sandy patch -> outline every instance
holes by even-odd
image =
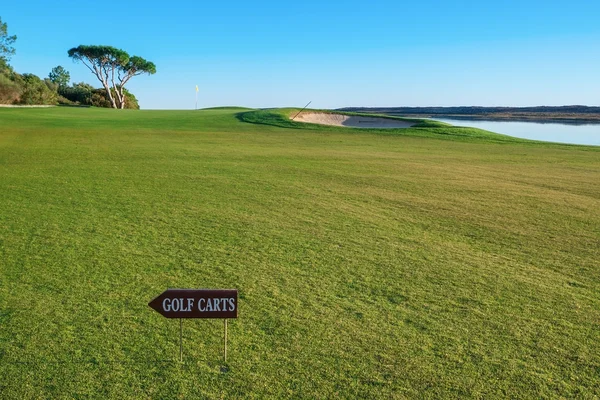
[[[11,108],[42,108],[57,107],[54,105],[20,105],[4,104],[0,104],[0,107]]]
[[[399,120],[376,117],[352,116],[348,115],[325,113],[303,112],[294,119],[294,121],[327,125],[360,128],[379,128],[377,129],[407,128],[413,126],[414,122],[408,122]]]

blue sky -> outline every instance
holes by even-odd
[[[386,1],[357,1],[251,2],[234,0],[226,2],[185,1],[161,2],[144,1],[110,2],[72,1],[52,2],[34,0],[2,4],[0,18],[8,24],[9,34],[17,34],[16,54],[10,62],[19,73],[29,72],[44,77],[57,65],[63,65],[71,74],[72,81],[101,85],[82,64],[75,64],[67,57],[67,49],[82,44],[103,44],[115,46],[154,62],[157,66],[157,74],[133,78],[127,86],[137,97],[142,108],[177,109],[195,108],[195,84],[200,87],[198,107],[233,105],[253,107],[302,106],[311,100],[314,108],[333,108],[349,106],[442,106],[465,105],[512,106],[577,104],[600,105],[600,1],[454,1],[424,0],[416,2]]]

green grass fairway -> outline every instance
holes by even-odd
[[[377,398],[592,398],[600,396],[600,148],[530,142],[477,130],[424,122],[411,129],[386,131],[322,127],[290,122],[285,116],[294,110],[258,111],[230,108],[195,111],[116,111],[105,109],[52,108],[48,109],[0,109],[0,399]],[[179,321],[163,318],[146,304],[168,288],[239,288],[239,319],[229,322],[229,371],[222,371],[222,320],[184,320],[184,363],[179,362]]]

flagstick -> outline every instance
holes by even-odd
[[[305,109],[313,102],[311,101],[309,101],[304,107],[304,108],[297,113],[292,119],[292,121],[295,120],[296,117]]]
[[[198,100],[198,90],[196,90],[196,97],[195,110],[197,110]]]

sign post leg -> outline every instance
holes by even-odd
[[[180,318],[180,362],[183,362],[183,355],[182,338],[182,318]]]
[[[224,322],[224,362],[226,365],[227,361],[227,320],[225,317]]]

